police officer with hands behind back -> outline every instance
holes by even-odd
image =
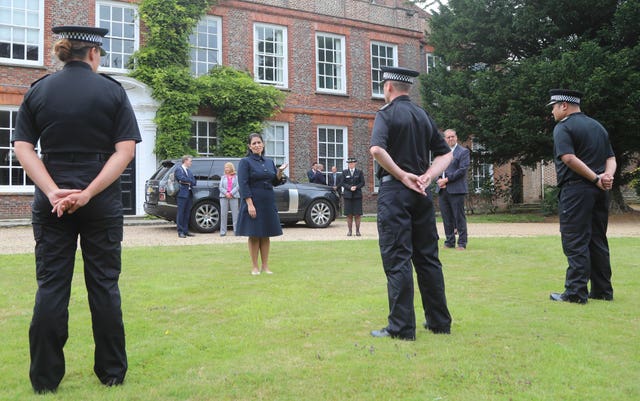
[[[363,213],[363,200],[362,189],[365,184],[365,178],[362,170],[356,168],[357,159],[353,157],[348,157],[347,162],[348,168],[342,172],[342,193],[344,201],[344,213],[347,217],[348,232],[346,236],[352,236],[353,221],[355,220],[356,232],[356,236],[361,236],[360,229],[361,221],[361,217]]]
[[[442,267],[438,257],[438,236],[436,226],[434,206],[430,194],[426,192],[430,184],[441,175],[452,159],[451,150],[439,132],[434,122],[423,109],[412,103],[408,95],[412,83],[418,75],[417,71],[395,67],[382,67],[384,96],[387,103],[376,113],[371,140],[370,152],[381,167],[378,172],[381,183],[378,195],[378,223],[379,244],[383,265],[387,280],[389,307],[388,323],[386,327],[370,332],[373,337],[389,337],[415,341],[416,330],[412,262],[415,269],[426,320],[425,328],[436,334],[450,334],[451,318],[447,305]],[[429,151],[436,157],[429,167]]]
[[[64,346],[68,336],[68,309],[78,235],[83,254],[85,283],[87,288],[95,346],[94,372],[103,384],[109,386],[122,384],[127,370],[124,329],[118,281],[121,269],[121,243],[123,235],[123,212],[119,177],[134,157],[136,144],[141,138],[134,113],[124,90],[117,81],[96,72],[104,51],[101,46],[108,29],[88,27],[65,26],[52,28],[59,37],[53,52],[64,65],[62,70],[36,81],[28,91],[18,112],[17,123],[12,140],[17,158],[36,187],[32,207],[32,221],[35,240],[36,273],[38,286],[29,334],[31,362],[30,377],[33,389],[38,393],[56,392],[65,372]],[[39,141],[42,159],[38,158],[35,148]]]
[[[550,293],[550,300],[583,304],[589,299],[613,300],[613,289],[611,283],[611,268],[608,241],[606,236],[610,198],[609,191],[612,187],[617,165],[607,131],[600,123],[581,112],[580,105],[582,92],[564,89],[551,89],[548,106],[552,106],[552,114],[557,123],[553,131],[554,145],[554,156],[559,192],[559,217],[562,246],[569,265],[566,272],[565,289],[563,293]],[[591,292],[586,286],[591,280]]]

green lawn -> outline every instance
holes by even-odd
[[[368,332],[385,326],[387,312],[386,283],[375,241],[273,242],[271,262],[275,275],[251,277],[246,246],[241,244],[126,249],[123,255],[124,269],[121,280],[130,369],[124,387],[103,388],[92,372],[93,345],[82,272],[77,268],[70,309],[70,337],[66,347],[67,372],[56,395],[33,396],[28,378],[29,357],[27,336],[36,285],[32,255],[0,255],[0,362],[0,400],[341,400],[430,400],[465,401],[496,400],[640,400],[640,314],[640,241],[636,238],[615,238],[610,240],[614,270],[615,302],[593,301],[586,306],[550,302],[547,294],[563,289],[565,263],[558,237],[474,239],[466,252],[442,251],[449,304],[454,320],[451,336],[433,335],[420,327],[415,342],[371,338]],[[424,315],[417,296],[417,316]]]

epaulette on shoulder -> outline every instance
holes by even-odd
[[[381,111],[387,108],[391,103],[386,103],[386,104],[382,106],[379,110],[380,111]]]
[[[100,73],[100,75],[116,83],[120,86],[121,86],[121,83],[111,76],[103,73]]]
[[[37,83],[41,81],[51,75],[49,74],[47,74],[43,76],[36,80],[37,81],[32,82],[30,86],[32,87],[37,84]]]

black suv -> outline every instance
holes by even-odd
[[[274,187],[275,196],[280,220],[285,225],[293,225],[302,219],[310,228],[327,228],[335,218],[339,209],[339,201],[338,194],[329,186],[306,183],[296,183],[288,180],[285,184]],[[220,179],[224,172],[224,166],[225,162],[232,162],[237,168],[240,158],[227,158],[207,157],[205,158],[193,158],[191,169],[198,183],[193,189],[193,205],[190,215],[190,226],[193,231],[207,233],[213,232],[219,229],[220,221],[219,191],[218,187]],[[175,222],[177,209],[176,197],[168,194],[167,189],[167,182],[176,167],[181,166],[181,159],[162,161],[159,168],[145,184],[145,198],[144,209],[147,214]]]

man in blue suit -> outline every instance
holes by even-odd
[[[188,236],[195,236],[188,231],[190,214],[192,203],[192,187],[196,185],[196,181],[194,176],[190,170],[192,163],[192,156],[186,155],[181,158],[182,165],[175,168],[174,175],[176,180],[179,184],[180,188],[177,194],[177,214],[176,219],[178,235],[181,238],[185,238]]]
[[[324,168],[323,164],[318,163],[315,165],[316,169],[313,176],[310,180],[311,183],[322,184],[320,185],[325,185],[327,184],[325,175],[323,172],[323,168]]]
[[[456,131],[452,129],[447,129],[444,133],[445,140],[452,150],[453,155],[453,159],[441,177],[437,181],[437,186],[436,190],[439,194],[439,204],[446,238],[444,244],[445,247],[450,248],[456,247],[456,231],[458,235],[458,240],[457,249],[461,250],[465,250],[467,245],[467,226],[465,212],[465,197],[468,191],[467,180],[467,174],[470,164],[470,150],[458,144]]]

